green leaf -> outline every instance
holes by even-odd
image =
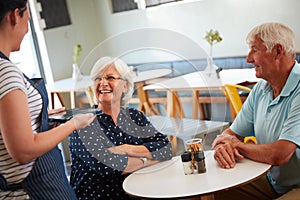
[[[205,40],[212,46],[217,43],[222,41],[222,38],[217,30],[210,29],[207,33],[206,31]]]

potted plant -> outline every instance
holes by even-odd
[[[73,53],[74,53],[73,56],[73,69],[72,78],[75,80],[80,80],[82,79],[82,75],[79,68],[78,64],[82,50],[82,48],[80,44],[76,44],[78,45],[75,45]]]
[[[222,37],[220,36],[219,31],[211,29],[207,32],[206,31],[205,40],[209,43],[210,47],[210,53],[207,59],[207,63],[208,62],[206,69],[205,67],[205,70],[209,76],[216,73],[217,74],[217,78],[219,78],[219,73],[221,70],[221,68],[219,68],[213,63],[212,54],[213,49],[213,45],[222,41]]]
[[[212,58],[212,53],[213,45],[222,41],[222,38],[217,30],[210,29],[210,31],[206,32],[205,40],[209,43],[210,47],[210,55]]]

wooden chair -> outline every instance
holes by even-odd
[[[238,112],[241,110],[243,102],[242,103],[241,97],[239,93],[239,90],[242,90],[247,92],[251,92],[251,89],[247,87],[239,85],[231,84],[225,84],[223,87],[223,91],[230,105],[232,118],[232,122],[234,120]],[[247,143],[257,143],[256,138],[252,136],[248,136],[250,137],[245,137],[244,142]]]
[[[243,90],[247,92],[251,92],[251,89],[247,87],[239,85],[229,84],[225,84],[223,87],[223,91],[230,105],[231,110],[232,120],[234,120],[237,114],[240,110],[242,107],[243,102],[242,102],[238,89]]]

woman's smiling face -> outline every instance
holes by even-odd
[[[118,72],[114,66],[115,65],[109,65],[102,71],[98,74],[94,80],[94,85],[96,98],[98,102],[99,103],[103,106],[107,105],[111,105],[117,103],[121,104],[122,93],[125,92],[126,88],[126,81],[122,79],[119,72]]]

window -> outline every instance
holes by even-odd
[[[37,2],[41,5],[41,9],[39,12],[40,17],[45,20],[45,25],[47,25],[43,28],[46,29],[54,28],[71,24],[71,20],[69,14],[68,8],[66,0],[37,0]]]
[[[146,5],[146,7],[157,6],[163,4],[174,2],[179,1],[183,1],[181,0],[144,0]]]
[[[136,9],[138,9],[137,3],[133,0],[112,0],[112,5],[113,11],[114,13],[119,12],[131,10]]]
[[[149,7],[158,6],[164,4],[175,2],[183,1],[185,0],[112,0],[112,5],[113,11],[114,13],[119,12],[131,10],[138,9],[144,9]]]

